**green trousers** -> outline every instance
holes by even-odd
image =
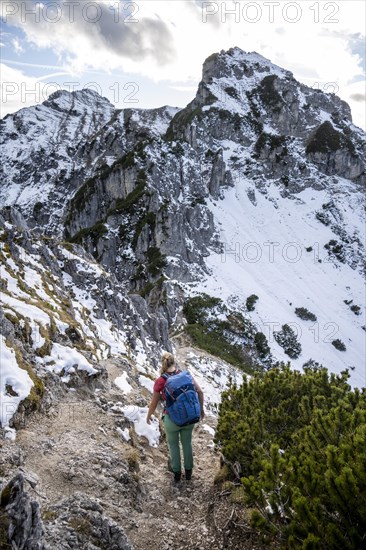
[[[184,466],[185,470],[192,470],[193,468],[192,435],[194,424],[181,427],[172,422],[168,415],[164,414],[163,421],[166,433],[170,456],[170,461],[173,472],[181,472],[181,459],[179,441],[180,440],[183,450]]]

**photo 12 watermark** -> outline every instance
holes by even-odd
[[[202,23],[209,23],[213,18],[219,18],[220,23],[233,22],[238,24],[243,23],[249,23],[251,24],[260,22],[275,23],[284,22],[292,24],[298,23],[302,18],[310,16],[313,22],[319,24],[332,24],[339,23],[338,14],[340,9],[338,2],[288,2],[264,1],[240,2],[235,1],[231,2],[201,2],[202,14]]]
[[[273,264],[280,261],[292,264],[296,264],[304,258],[304,256],[311,255],[313,263],[333,263],[332,257],[327,254],[321,255],[321,244],[317,242],[307,247],[298,242],[294,241],[283,243],[276,241],[267,241],[261,242],[249,241],[244,243],[238,242],[224,243],[221,254],[221,263],[226,263],[229,259],[235,263],[244,262],[252,264],[262,262]]]
[[[37,23],[45,22],[50,24],[54,24],[61,21],[73,24],[77,19],[81,19],[88,23],[93,24],[100,23],[103,18],[111,19],[116,23],[134,24],[139,22],[137,15],[140,9],[138,2],[127,2],[127,3],[115,1],[112,5],[106,2],[72,1],[65,0],[60,2],[31,2],[12,0],[14,1],[2,0],[0,10],[1,17],[6,23],[17,17],[22,24],[31,21]]]
[[[312,334],[312,342],[317,343],[322,342],[331,344],[334,340],[340,329],[338,323],[331,321],[323,323],[317,321],[307,327],[306,330]],[[296,339],[300,340],[303,336],[304,328],[300,323],[293,321],[281,324],[279,321],[263,321],[263,326],[259,331],[264,333],[269,343],[274,343],[276,341],[276,333],[280,332],[284,325],[290,327],[293,332]]]
[[[115,82],[106,89],[96,82],[90,82],[84,85],[76,81],[66,81],[62,83],[50,82],[35,82],[33,86],[26,82],[20,82],[3,81],[1,85],[1,103],[5,104],[17,98],[21,103],[28,104],[31,102],[38,103],[45,101],[55,92],[64,90],[71,93],[80,90],[90,90],[95,92],[102,96],[110,96],[112,103],[137,104],[141,101],[139,100],[140,85],[136,82]]]

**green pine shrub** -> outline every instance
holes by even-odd
[[[276,90],[275,84],[278,79],[277,75],[269,75],[264,77],[257,89],[257,93],[262,101],[266,106],[270,106],[274,112],[279,112],[283,105],[284,105],[284,101],[280,93]]]
[[[355,304],[353,304],[353,300],[352,299],[350,300],[344,300],[344,303],[349,306],[351,311],[356,315],[360,315],[361,313],[361,307]]]
[[[224,88],[225,92],[233,98],[237,100],[240,100],[240,97],[237,91],[234,87],[230,86]]]
[[[263,359],[269,356],[270,352],[270,348],[266,337],[263,332],[257,332],[255,335],[255,344],[258,354],[261,359]]]
[[[161,271],[167,264],[165,255],[162,254],[159,248],[154,246],[149,248],[147,252],[148,263],[147,267],[147,271],[154,276],[158,275]]]
[[[329,242],[324,245],[324,248],[327,249],[330,256],[335,256],[340,262],[345,263],[345,252],[343,244],[332,238]]]
[[[246,300],[246,306],[248,311],[254,311],[256,302],[259,298],[255,294],[251,294]]]
[[[299,308],[295,308],[295,314],[300,318],[303,320],[310,320],[315,322],[317,319],[316,315],[311,312],[306,308],[301,307]]]
[[[346,347],[344,343],[339,339],[336,339],[332,341],[332,344],[337,350],[342,351],[346,351]]]
[[[288,324],[284,324],[281,331],[274,331],[274,338],[279,345],[283,348],[285,353],[291,358],[295,359],[298,358],[302,351],[301,344],[297,340],[295,332]]]
[[[188,324],[200,323],[204,323],[210,311],[211,310],[217,307],[223,308],[220,298],[213,297],[203,293],[187,300],[183,307],[183,313],[186,318]]]
[[[323,367],[304,367],[304,373],[291,370],[289,365],[281,365],[262,374],[256,374],[249,380],[245,375],[242,387],[233,386],[223,394],[215,440],[225,458],[225,462],[233,465],[227,477],[233,479],[239,475],[244,490],[245,504],[256,509],[252,515],[252,525],[269,537],[276,548],[296,549],[301,548],[352,550],[364,547],[366,526],[366,390],[351,389],[347,382],[348,372],[339,375],[331,374]]]

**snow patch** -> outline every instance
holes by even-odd
[[[59,375],[63,371],[65,374],[62,379],[65,383],[69,381],[69,375],[73,373],[77,370],[86,371],[90,376],[98,372],[84,356],[78,351],[67,346],[64,346],[60,344],[54,343],[50,355],[43,358],[43,361],[47,369]]]
[[[147,424],[146,419],[148,409],[147,407],[127,406],[122,409],[122,411],[125,416],[129,421],[133,422],[135,431],[138,436],[146,437],[151,447],[157,447],[159,443],[160,434],[159,425],[159,420],[155,417],[151,417],[151,424]]]
[[[9,428],[7,431],[7,437],[11,439],[15,438],[15,430],[10,429],[9,424],[15,413],[21,401],[25,399],[29,394],[34,384],[27,371],[19,367],[16,358],[14,350],[7,346],[4,336],[0,334],[0,406],[0,425],[4,428]]]
[[[128,428],[125,428],[123,431],[121,428],[117,427],[117,432],[124,440],[128,442],[131,439]]]
[[[125,394],[126,394],[130,393],[133,389],[133,387],[128,383],[127,378],[127,374],[125,371],[121,376],[117,377],[114,381],[115,385]]]

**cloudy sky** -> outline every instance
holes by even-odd
[[[350,104],[354,122],[365,129],[365,2],[361,0],[316,1],[312,0],[287,1],[273,0],[232,2],[189,0],[139,0],[135,1],[109,0],[53,0],[35,1],[1,0],[2,29],[0,43],[2,87],[1,117],[22,107],[45,101],[50,93],[61,88],[70,90],[88,87],[98,91],[119,107],[157,107],[166,104],[183,107],[194,97],[201,75],[202,63],[211,53],[237,46],[246,51],[256,51],[276,64],[293,72],[296,79],[310,86],[336,93]]]

